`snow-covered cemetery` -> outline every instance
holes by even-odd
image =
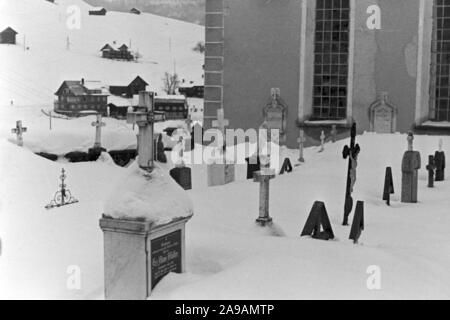
[[[450,299],[450,175],[446,173],[446,154],[450,154],[450,48],[450,0],[399,0],[377,1],[334,0],[258,1],[205,0],[205,26],[165,17],[134,8],[120,12],[96,6],[88,0],[0,0],[0,299],[141,300],[308,300]],[[394,13],[405,12],[401,19]]]

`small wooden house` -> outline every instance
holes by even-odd
[[[118,48],[114,47],[116,46],[114,45],[107,44],[101,48],[100,51],[102,52],[102,56],[103,58],[112,59],[127,60],[129,61],[134,59],[134,56],[127,46],[124,44]]]
[[[6,29],[1,32],[0,33],[0,44],[16,44],[16,35],[19,33],[10,27],[7,27]]]
[[[124,97],[129,98],[133,97],[133,95],[137,95],[140,91],[145,91],[147,86],[148,86],[148,83],[139,76],[136,77],[136,78],[127,85],[117,86],[119,85],[111,86],[110,85],[109,90],[112,95],[120,96]]]
[[[130,13],[136,14],[140,15],[138,14],[141,14],[141,11],[138,9],[134,7],[130,10]]]
[[[92,111],[106,115],[107,111],[107,99],[108,95],[99,81],[86,81],[82,78],[81,81],[64,81],[55,94],[57,98],[54,103],[54,108],[55,112],[59,113],[75,115],[83,112]]]
[[[95,7],[90,10],[89,11],[89,15],[94,15],[105,16],[107,12],[107,10],[103,7]]]

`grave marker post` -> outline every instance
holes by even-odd
[[[275,178],[275,172],[270,169],[266,168],[254,173],[254,182],[259,182],[260,186],[259,199],[259,216],[256,221],[259,225],[263,227],[272,223],[272,219],[269,213],[269,181]]]
[[[12,133],[16,134],[17,139],[16,142],[18,146],[22,147],[23,145],[23,133],[27,132],[27,128],[22,126],[22,122],[23,121],[19,120],[17,121],[16,122],[16,127],[11,130]]]

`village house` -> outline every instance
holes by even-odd
[[[128,98],[132,98],[134,94],[135,95],[139,93],[141,91],[146,91],[146,87],[148,86],[148,83],[139,76],[138,76],[127,85],[113,85],[109,86],[109,90],[112,95],[122,96]]]
[[[0,33],[0,44],[16,44],[16,35],[19,33],[10,27],[8,27],[1,32]]]
[[[100,51],[102,52],[102,56],[103,58],[112,59],[127,60],[129,61],[134,59],[134,55],[132,53],[129,49],[127,45],[124,44],[117,48],[115,45],[106,44],[106,45],[101,48]]]
[[[420,133],[450,132],[450,51],[447,39],[450,39],[450,1],[434,0],[380,0],[376,1],[358,0],[300,0],[296,1],[206,0],[205,105],[205,117],[215,117],[218,108],[223,108],[232,128],[258,128],[264,123],[283,129],[288,147],[296,147],[300,129],[304,130],[309,144],[318,143],[321,131],[330,132],[332,126],[336,126],[341,137],[348,136],[348,129],[354,119],[359,131],[389,132],[413,130]],[[204,122],[207,128],[211,126],[211,118]]]
[[[181,83],[178,88],[178,92],[183,95],[187,97],[202,98],[204,97],[204,85],[199,83],[197,83],[194,81],[190,81],[188,82],[184,79],[182,79]]]
[[[94,7],[90,10],[89,11],[89,15],[105,16],[107,12],[107,10],[103,7]]]
[[[141,14],[141,10],[138,9],[134,7],[130,10],[130,13],[137,14],[137,15]]]
[[[55,94],[58,97],[54,103],[54,112],[74,115],[91,111],[105,115],[107,114],[107,100],[108,94],[105,87],[98,81],[86,81],[82,79],[79,81],[64,81]]]

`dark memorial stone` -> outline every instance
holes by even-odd
[[[155,149],[154,160],[155,160],[162,163],[167,163],[167,158],[164,151],[165,150],[164,145],[162,139],[162,134],[159,134],[158,137],[157,141],[155,142],[155,146],[154,151]]]
[[[417,193],[418,195],[418,170],[421,166],[421,160],[420,153],[416,151],[406,151],[403,158],[402,165],[402,187],[401,202],[406,203],[416,203],[418,200]]]
[[[279,174],[281,175],[285,173],[285,172],[290,173],[294,170],[293,169],[291,162],[289,158],[286,158],[284,161]]]
[[[171,272],[178,273],[182,273],[182,244],[181,229],[176,231],[152,240],[151,241],[151,288],[153,289],[160,280],[166,275]]]
[[[445,169],[446,165],[445,160],[445,153],[442,151],[436,151],[435,154],[434,158],[436,167],[435,180],[435,181],[439,182],[440,181],[444,181],[445,179]]]
[[[358,201],[356,207],[350,234],[349,239],[353,241],[356,245],[357,244],[361,234],[364,229],[364,202],[360,201]]]
[[[301,235],[301,237],[306,236],[312,236],[312,238],[322,240],[327,240],[334,239],[334,235],[330,221],[324,203],[318,201],[314,203]]]
[[[169,173],[172,178],[185,190],[192,190],[191,169],[187,167],[176,167],[172,169],[171,169]]]
[[[261,169],[261,165],[259,155],[258,157],[254,157],[246,158],[245,160],[247,163],[247,179],[253,179],[254,173],[260,171]]]
[[[394,194],[394,187],[393,182],[392,169],[391,167],[387,167],[386,169],[384,185],[383,196],[383,200],[386,201],[387,205],[390,206],[390,195],[393,194]]]
[[[436,166],[435,165],[434,156],[430,155],[429,158],[428,164],[426,167],[426,168],[428,172],[428,186],[429,188],[433,188],[434,186],[434,178]]]
[[[125,167],[133,158],[134,160],[137,156],[137,150],[135,149],[129,149],[127,150],[116,150],[110,151],[108,152],[113,160],[115,164],[120,165],[118,166]]]
[[[352,210],[353,206],[353,200],[352,196],[354,185],[356,181],[356,177],[357,159],[359,154],[361,150],[359,144],[356,144],[356,123],[354,122],[351,129],[351,137],[350,146],[345,146],[343,150],[343,158],[348,160],[347,180],[345,200],[343,225],[346,226],[348,225],[348,218]]]

